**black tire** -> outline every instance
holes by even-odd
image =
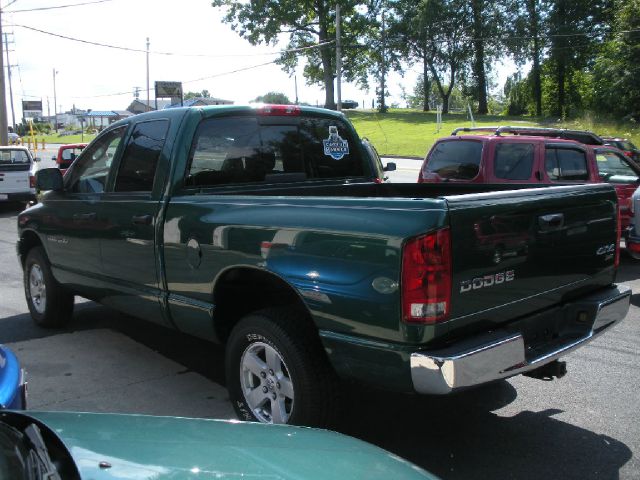
[[[340,385],[322,347],[316,331],[298,310],[291,308],[274,308],[251,313],[240,320],[232,331],[227,344],[225,365],[227,386],[231,401],[238,416],[242,420],[266,423],[284,423],[298,425],[331,427],[337,418],[340,392]],[[270,346],[281,358],[280,374],[268,368],[264,370],[265,379],[253,374],[243,367],[244,354],[266,355]],[[264,393],[264,406],[254,409],[245,395],[245,389],[257,394]],[[284,406],[277,410],[286,412],[282,415],[273,412],[277,401]],[[286,390],[294,394],[288,399]],[[255,389],[247,389],[252,383]],[[280,378],[284,379],[281,390]]]
[[[49,262],[42,247],[34,247],[28,253],[25,261],[23,279],[26,300],[32,318],[38,326],[49,328],[62,327],[70,321],[73,313],[74,301],[74,295],[62,287],[55,279],[52,274]],[[40,294],[44,290],[44,297]]]

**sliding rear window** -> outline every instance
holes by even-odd
[[[13,150],[7,149],[5,150],[0,150],[0,171],[20,171],[29,170],[31,166],[31,161],[27,152],[23,150],[17,149]]]
[[[186,182],[187,186],[209,186],[258,182],[271,182],[358,177],[370,175],[365,166],[358,146],[344,123],[334,119],[307,117],[282,117],[272,116],[263,118],[252,116],[218,117],[207,119],[201,122],[192,145]]]

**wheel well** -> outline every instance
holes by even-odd
[[[42,246],[42,242],[36,233],[32,231],[28,230],[23,233],[20,240],[19,248],[19,252],[20,260],[23,267],[27,256],[28,252],[33,248],[37,246]]]
[[[215,327],[218,338],[224,344],[235,324],[244,316],[255,311],[270,307],[290,306],[299,310],[311,327],[315,328],[308,309],[295,290],[283,280],[268,272],[251,268],[233,268],[222,275],[217,281],[214,289],[213,298],[215,309]]]

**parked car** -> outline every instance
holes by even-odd
[[[640,149],[633,144],[630,140],[624,138],[610,137],[604,137],[603,139],[607,145],[610,145],[615,147],[622,151],[624,154],[638,164],[640,164]]]
[[[25,373],[14,353],[6,346],[0,344],[0,410],[5,409],[13,409],[17,410],[26,408],[27,396]],[[1,475],[0,475],[0,478],[11,478]]]
[[[438,139],[427,154],[418,177],[418,183],[507,183],[538,184],[609,183],[614,185],[619,199],[622,230],[626,231],[630,222],[630,206],[631,196],[640,183],[640,167],[614,147],[597,144],[584,144],[567,138],[578,138],[595,143],[599,141],[592,133],[576,131],[537,129],[526,127],[486,127],[456,129],[451,136]],[[482,132],[486,134],[457,135],[461,133]],[[560,132],[557,136],[549,136],[555,132]]]
[[[280,425],[269,425],[219,420],[115,414],[40,412],[0,412],[0,479],[72,480],[107,479],[146,479],[163,480],[188,478],[314,480],[368,479],[373,480],[438,480],[419,467],[384,450],[359,440],[330,431]]]
[[[358,101],[350,100],[343,100],[341,103],[342,108],[345,109],[355,109],[359,107],[359,103]]]
[[[21,137],[17,134],[13,132],[8,132],[8,144],[11,145],[20,145],[21,143]]]
[[[35,200],[35,174],[39,158],[33,158],[31,153],[26,147],[20,146],[7,146],[5,147],[0,147],[0,202],[11,202],[25,204],[30,201]]]
[[[621,321],[629,309],[630,289],[614,284],[619,255],[616,194],[609,184],[514,189],[514,185],[400,184],[376,183],[369,154],[344,114],[324,109],[290,106],[214,106],[165,110],[137,115],[108,126],[80,155],[63,178],[58,168],[39,170],[37,184],[44,193],[39,204],[18,215],[18,252],[25,276],[25,295],[33,321],[44,327],[62,326],[70,320],[76,294],[134,315],[226,346],[226,386],[239,418],[267,423],[329,425],[340,408],[341,379],[353,379],[391,390],[444,395],[519,374],[545,379],[565,375],[562,357]]]
[[[57,166],[62,170],[63,175],[75,160],[83,149],[87,146],[87,143],[79,143],[77,144],[73,144],[61,145],[58,150],[57,155],[52,157],[52,160],[56,162]]]

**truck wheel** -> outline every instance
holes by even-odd
[[[35,247],[29,251],[25,262],[24,273],[24,285],[26,300],[31,316],[37,325],[46,328],[61,327],[71,319],[74,305],[74,296],[66,290],[54,279],[45,253],[42,247]]]
[[[331,423],[335,414],[340,390],[336,376],[329,365],[316,332],[301,320],[301,315],[290,307],[264,310],[247,315],[234,327],[227,344],[226,357],[226,379],[230,398],[239,418],[248,421],[315,426],[327,426]]]

